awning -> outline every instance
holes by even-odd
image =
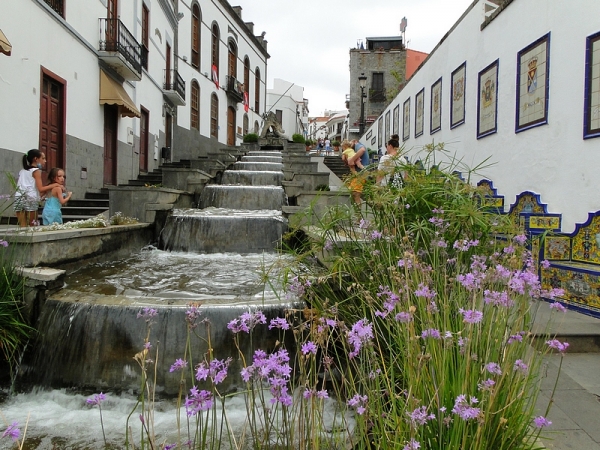
[[[11,54],[12,46],[3,32],[0,29],[0,53],[4,53],[5,55],[10,56]]]
[[[122,86],[111,78],[102,70],[100,72],[100,92],[99,103],[102,104],[116,105],[120,106],[120,115],[127,117],[140,117],[141,114]]]

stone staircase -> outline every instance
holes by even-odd
[[[341,157],[337,156],[325,156],[323,162],[338,178],[342,179],[346,175],[350,173],[348,166],[342,161]]]
[[[86,192],[84,199],[72,199],[62,208],[63,223],[79,220],[84,220],[106,212],[109,210],[109,195],[107,189],[100,189],[99,191],[91,192]]]
[[[165,163],[158,168],[151,172],[147,173],[140,173],[136,179],[131,179],[125,184],[121,184],[118,186],[140,186],[157,187],[162,185],[163,181],[163,168],[190,168],[191,164],[190,160],[180,160],[182,161]]]

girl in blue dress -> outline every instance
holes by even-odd
[[[68,202],[72,195],[72,192],[64,192],[65,174],[64,170],[59,168],[52,168],[48,175],[48,179],[50,183],[57,183],[59,187],[54,187],[46,197],[45,204],[42,215],[43,225],[49,225],[54,223],[63,224],[61,207]]]

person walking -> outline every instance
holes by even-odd
[[[403,186],[403,180],[405,175],[402,170],[402,167],[409,163],[404,156],[399,153],[399,141],[396,139],[390,139],[386,145],[386,153],[380,158],[378,166],[378,172],[376,180],[376,183],[383,186],[387,186],[399,189]]]

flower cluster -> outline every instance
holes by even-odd
[[[355,394],[352,398],[347,401],[347,405],[355,409],[358,415],[362,415],[366,412],[366,408],[368,403],[368,395],[363,395]]]
[[[292,398],[289,393],[288,384],[291,373],[291,368],[289,364],[290,359],[287,350],[281,349],[275,353],[268,355],[262,350],[255,350],[253,364],[242,369],[241,374],[243,381],[248,382],[253,379],[259,381],[266,382],[270,387],[270,391],[273,396],[271,403],[280,403],[285,406],[291,406],[292,402]]]
[[[2,433],[1,438],[8,437],[9,437],[14,441],[16,442],[19,438],[21,433],[19,428],[17,427],[19,426],[18,422],[13,422],[12,424],[8,426],[4,432]]]
[[[198,381],[206,380],[209,376],[215,385],[221,383],[227,377],[227,373],[229,366],[232,361],[232,358],[228,358],[224,360],[212,359],[209,364],[205,361],[201,363],[196,366],[196,374],[195,376]]]
[[[363,344],[369,343],[374,337],[372,324],[369,323],[367,319],[361,319],[351,327],[353,328],[348,332],[347,338],[348,342],[353,349],[348,355],[351,359],[357,356]]]
[[[462,395],[457,396],[452,412],[457,415],[461,418],[466,421],[470,420],[475,419],[479,416],[480,412],[480,408],[473,407],[472,405],[479,403],[476,397],[471,396],[469,400],[467,400],[465,395],[461,394]]]
[[[227,328],[233,332],[236,333],[242,332],[249,333],[253,330],[256,325],[266,323],[266,317],[261,311],[257,311],[253,313],[249,312],[244,313],[238,318],[233,320],[228,323]]]
[[[190,416],[196,415],[202,411],[207,411],[211,409],[214,403],[213,395],[209,391],[203,390],[199,390],[195,387],[190,389],[190,394],[186,398],[184,405],[185,406],[187,415]]]
[[[137,318],[142,318],[147,322],[148,322],[154,317],[157,315],[157,310],[149,307],[145,307],[137,314]]]
[[[306,288],[311,286],[311,281],[307,280],[303,282],[297,276],[292,279],[287,286],[286,291],[286,299],[289,300],[295,298],[302,298],[306,292]]]
[[[86,400],[86,403],[93,406],[96,405],[100,406],[101,403],[106,400],[106,394],[102,393],[96,394]]]
[[[178,359],[171,365],[170,369],[170,373],[182,370],[187,367],[187,361],[182,359]]]

